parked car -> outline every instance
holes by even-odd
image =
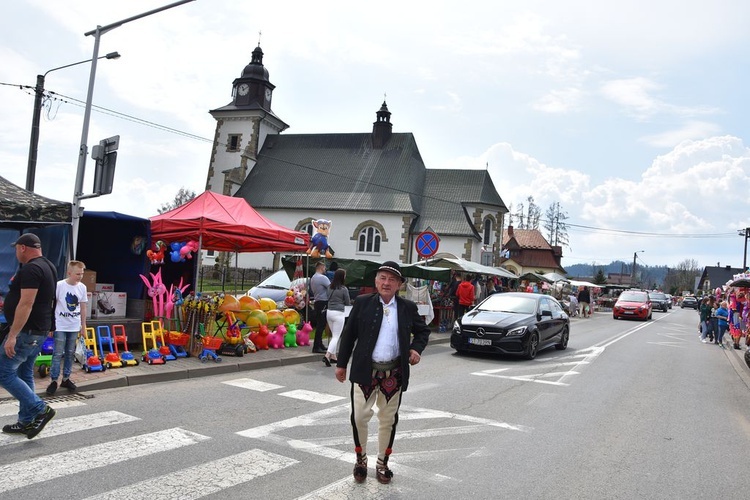
[[[275,301],[279,309],[285,309],[284,301],[287,295],[287,291],[293,286],[300,284],[304,284],[306,279],[302,278],[294,280],[290,280],[285,270],[282,269],[274,273],[249,290],[246,294],[257,299],[264,298],[269,298]]]
[[[460,318],[455,321],[449,345],[458,352],[479,352],[520,355],[528,359],[534,359],[539,351],[554,345],[557,350],[566,350],[569,341],[570,323],[569,317],[559,302],[551,296],[540,294],[515,292],[492,294]]]
[[[628,290],[622,292],[619,297],[613,308],[613,317],[615,320],[623,318],[634,318],[644,320],[650,320],[652,317],[652,304],[648,293],[644,291]]]
[[[652,303],[652,308],[667,312],[669,308],[669,303],[671,302],[664,293],[660,292],[652,292],[654,291],[648,293],[650,299]]]
[[[695,296],[684,296],[679,307],[683,308],[683,309],[687,307],[688,308],[696,309],[696,311],[699,307],[699,303]]]

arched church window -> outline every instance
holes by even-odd
[[[380,231],[376,228],[372,226],[367,226],[361,230],[358,236],[358,244],[357,251],[360,253],[374,253],[376,254],[380,253],[381,235]]]
[[[488,245],[492,244],[492,221],[488,218],[484,220],[483,235],[483,244]]]

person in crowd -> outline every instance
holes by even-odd
[[[314,305],[314,313],[316,321],[315,335],[313,343],[312,352],[324,354],[327,352],[326,348],[323,344],[323,335],[326,325],[326,313],[328,302],[328,296],[330,284],[329,278],[325,275],[326,269],[326,264],[322,260],[316,263],[315,273],[310,279],[310,289],[313,295]]]
[[[456,293],[458,287],[462,281],[460,276],[457,272],[453,274],[453,279],[449,286],[447,290],[447,296],[451,299],[453,308],[454,319],[458,319],[459,305],[458,299]]]
[[[718,308],[718,303],[714,296],[709,296],[709,305],[711,310],[710,314],[709,323],[709,330],[708,337],[709,343],[716,343],[716,336],[718,332],[718,320],[716,317],[716,312]]]
[[[333,279],[335,272],[339,267],[338,263],[334,261],[330,263],[326,272],[325,271],[326,278],[327,276],[330,281],[333,281]]]
[[[581,316],[585,318],[590,315],[590,301],[591,303],[590,293],[587,286],[580,286],[577,297],[581,312]]]
[[[578,303],[577,294],[572,292],[568,295],[569,305],[569,316],[574,317],[578,315],[578,309],[579,305]]]
[[[709,341],[707,339],[709,331],[711,327],[711,307],[710,302],[708,297],[705,297],[701,302],[699,309],[699,320],[700,332],[699,338],[703,343],[707,343]]]
[[[466,275],[463,281],[459,285],[456,293],[459,306],[456,317],[456,321],[460,318],[473,306],[475,298],[475,288],[471,281],[471,275]]]
[[[377,293],[360,296],[356,298],[341,339],[335,373],[336,380],[343,383],[346,379],[347,367],[351,357],[351,367],[349,371],[351,407],[351,419],[356,458],[353,475],[356,482],[365,482],[368,473],[367,462],[368,424],[374,413],[373,406],[378,405],[378,451],[376,469],[376,479],[382,484],[390,484],[393,474],[387,464],[392,452],[402,395],[408,389],[410,366],[418,364],[429,339],[430,331],[423,317],[419,315],[416,303],[398,296],[398,291],[404,280],[398,262],[386,261],[378,269],[375,279]]]
[[[42,255],[40,238],[30,232],[20,236],[13,244],[16,258],[21,265],[19,269],[12,279],[4,303],[4,313],[7,321],[6,334],[0,350],[0,385],[19,402],[18,422],[4,426],[1,431],[8,434],[23,434],[29,439],[38,435],[55,415],[55,411],[35,394],[34,373],[35,360],[45,339],[54,328],[54,318],[53,313],[57,276],[57,272],[54,265]]]
[[[728,328],[729,322],[729,312],[728,307],[726,301],[722,301],[719,307],[716,311],[716,316],[718,325],[718,329],[716,337],[717,344],[724,349],[723,338],[724,334]]]
[[[57,282],[56,290],[55,315],[54,349],[50,372],[51,382],[45,391],[49,395],[54,395],[58,387],[57,381],[60,376],[61,363],[63,365],[61,387],[66,388],[70,392],[75,392],[77,387],[70,379],[72,371],[75,348],[78,335],[85,336],[87,303],[87,288],[81,281],[84,275],[85,266],[83,262],[73,260],[67,264],[67,278]]]
[[[346,273],[344,269],[340,268],[335,271],[331,284],[328,297],[328,305],[326,315],[328,326],[331,332],[331,339],[328,346],[327,351],[323,358],[323,362],[330,367],[332,362],[335,364],[337,360],[337,356],[339,340],[344,327],[345,319],[345,307],[350,305],[350,297],[348,289],[344,284]]]

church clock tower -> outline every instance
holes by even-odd
[[[235,79],[232,84],[232,103],[209,112],[217,121],[211,158],[207,176],[206,189],[226,195],[233,195],[244,181],[256,163],[257,155],[267,135],[280,133],[289,126],[274,114],[271,108],[271,102],[275,86],[270,83],[268,71],[263,65],[263,52],[259,45],[253,50],[251,61],[243,70],[239,78]]]

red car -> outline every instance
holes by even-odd
[[[630,318],[640,319],[644,321],[652,319],[652,304],[648,293],[644,291],[639,291],[629,290],[621,293],[613,308],[613,319]]]

